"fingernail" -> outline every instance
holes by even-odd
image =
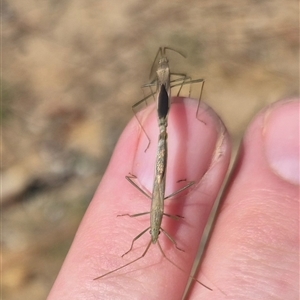
[[[271,111],[267,112],[264,130],[265,149],[267,160],[275,173],[288,182],[299,185],[299,104],[299,100],[296,101],[280,102],[271,107]]]
[[[199,121],[196,116],[197,102],[190,99],[182,100],[173,104],[169,115],[168,136],[167,183],[166,190],[168,194],[177,189],[178,181],[182,179],[199,182],[210,166],[215,152],[216,144],[219,140],[219,128],[221,125],[217,116],[216,116],[206,108],[200,107],[202,112],[201,117],[203,120]],[[151,142],[149,148],[147,148],[148,140],[144,132],[142,131],[135,158],[133,172],[138,177],[141,184],[149,190],[151,190],[153,183],[154,169],[157,152],[158,130],[156,111],[154,111],[147,118],[143,125]]]

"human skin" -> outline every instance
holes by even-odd
[[[189,277],[189,272],[195,259],[200,240],[210,212],[220,190],[229,167],[231,152],[231,143],[226,129],[216,114],[203,104],[198,116],[201,121],[194,117],[197,103],[188,99],[172,105],[169,120],[168,159],[166,196],[192,180],[196,182],[188,191],[166,200],[165,212],[185,217],[179,220],[164,217],[162,227],[173,237],[181,251],[175,248],[171,241],[162,233],[159,238],[165,255],[185,271],[180,270],[164,258],[157,245],[152,245],[144,257],[133,264],[97,280],[92,280],[131,261],[143,254],[151,236],[146,232],[134,245],[134,250],[121,259],[121,255],[129,249],[132,239],[149,226],[149,215],[133,218],[116,216],[122,214],[132,214],[149,211],[150,200],[124,178],[130,173],[137,176],[139,185],[151,192],[153,181],[158,129],[155,110],[148,108],[144,116],[143,125],[151,141],[149,148],[145,151],[148,141],[135,118],[129,123],[120,138],[104,176],[82,221],[61,270],[47,299],[181,299]],[[214,291],[209,290],[195,281],[187,299],[296,299],[299,295],[299,99],[280,101],[266,108],[253,119],[245,134],[234,171],[226,187],[214,227],[198,274],[196,278]]]

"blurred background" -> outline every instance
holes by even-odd
[[[170,54],[170,64],[174,72],[186,73],[194,78],[206,78],[202,100],[209,104],[221,116],[233,138],[235,152],[249,121],[260,109],[277,100],[299,94],[299,16],[298,1],[273,0],[269,1],[238,0],[224,1],[198,1],[194,0],[178,1],[147,1],[131,0],[127,1],[65,0],[56,1],[20,0],[2,0],[2,145],[1,149],[2,205],[2,237],[3,276],[2,281],[3,299],[45,299],[61,266],[82,217],[104,172],[119,136],[133,114],[130,107],[144,96],[140,87],[148,82],[151,66],[159,46],[169,46],[187,54],[187,59]]]

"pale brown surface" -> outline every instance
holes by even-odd
[[[187,60],[175,55],[170,55],[171,65],[174,71],[187,73],[194,78],[206,78],[203,99],[220,114],[232,136],[236,147],[247,125],[256,112],[268,104],[285,97],[298,94],[299,67],[298,54],[299,49],[298,32],[298,1],[232,1],[228,2],[172,1],[57,1],[11,0],[2,2],[3,29],[2,104],[2,191],[3,211],[2,215],[3,299],[44,299],[54,281],[83,214],[101,178],[119,135],[127,122],[132,116],[131,105],[144,96],[140,87],[147,82],[152,62],[159,46],[167,45],[185,52],[188,56]]]

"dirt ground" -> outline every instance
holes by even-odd
[[[187,60],[172,54],[169,59],[174,71],[187,73],[194,78],[205,78],[206,82],[202,99],[216,110],[223,120],[232,136],[236,149],[249,121],[260,109],[277,100],[299,94],[299,16],[298,1],[275,0],[271,1],[236,0],[226,1],[141,1],[137,0],[121,1],[72,1],[2,0],[2,164],[1,168],[2,186],[2,237],[3,276],[2,281],[3,299],[45,299],[61,266],[82,217],[105,170],[118,137],[132,116],[131,106],[143,97],[141,86],[149,81],[149,72],[155,55],[159,46],[169,46],[187,53]]]

